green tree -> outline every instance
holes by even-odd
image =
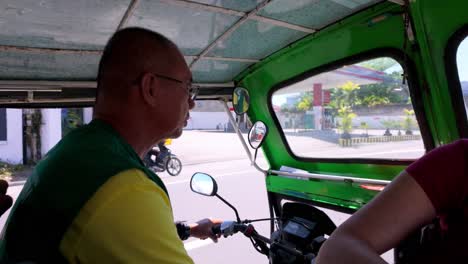
[[[341,137],[345,139],[349,139],[351,138],[352,126],[352,120],[357,116],[356,114],[352,112],[351,108],[348,106],[342,106],[338,111],[338,115],[341,119],[341,121],[339,125],[339,129],[340,129],[342,134]]]
[[[297,102],[296,107],[297,110],[303,112],[307,111],[311,109],[313,105],[313,96],[312,92],[302,92],[301,95],[300,100]]]
[[[367,137],[368,137],[368,133],[369,125],[368,126],[367,122],[361,122],[360,124],[360,128],[365,130],[365,134],[363,134]]]
[[[406,109],[404,109],[404,112],[405,116],[401,124],[404,130],[406,135],[412,135],[413,133],[412,129],[413,129],[415,125],[414,114],[414,110]]]

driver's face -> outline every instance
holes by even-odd
[[[183,129],[187,124],[189,117],[189,112],[195,105],[194,101],[189,97],[189,92],[192,76],[190,71],[182,56],[180,56],[179,60],[175,60],[174,69],[171,76],[173,78],[181,81],[181,83],[167,80],[161,82],[165,86],[162,93],[160,113],[164,115],[163,122],[168,131],[167,136],[169,138],[176,138],[181,136]]]

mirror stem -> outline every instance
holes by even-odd
[[[237,221],[238,222],[240,223],[241,222],[237,209],[232,205],[220,196],[217,194],[214,195],[217,197],[226,204],[234,210],[236,215]]]
[[[252,165],[254,165],[256,160],[258,148],[256,149],[255,149],[253,158],[252,163]]]

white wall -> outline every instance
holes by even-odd
[[[87,108],[84,108],[83,111],[83,123],[85,124],[89,124],[87,123],[91,122],[93,114],[93,108],[91,107]]]
[[[190,118],[187,124],[186,129],[216,129],[217,125],[221,124],[223,130],[225,123],[226,125],[229,121],[228,117],[226,113],[226,112],[190,112]]]
[[[41,140],[41,152],[44,156],[50,149],[54,147],[56,143],[60,140],[62,136],[61,121],[61,109],[43,109],[42,112]]]
[[[7,133],[7,141],[0,141],[0,160],[16,164],[22,163],[23,157],[23,136],[22,129],[23,131],[22,120],[22,109],[6,109]]]

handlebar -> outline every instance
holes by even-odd
[[[221,235],[225,237],[231,236],[239,232],[243,233],[245,236],[259,239],[259,240],[269,244],[271,243],[271,240],[257,233],[255,229],[251,224],[247,224],[241,223],[234,221],[225,221],[220,224],[214,225],[212,228],[212,232],[217,235]]]
[[[282,250],[292,255],[301,259],[306,260],[306,263],[310,263],[310,261],[316,256],[313,254],[304,254],[298,250],[294,248],[280,243],[274,242],[272,240],[257,233],[253,225],[249,224],[241,223],[234,221],[225,221],[220,224],[214,225],[212,228],[212,232],[217,235],[221,235],[225,237],[231,236],[239,232],[243,233],[247,237],[251,239],[254,246],[259,252],[269,257],[270,252],[273,251]],[[267,244],[271,246],[268,248]]]

